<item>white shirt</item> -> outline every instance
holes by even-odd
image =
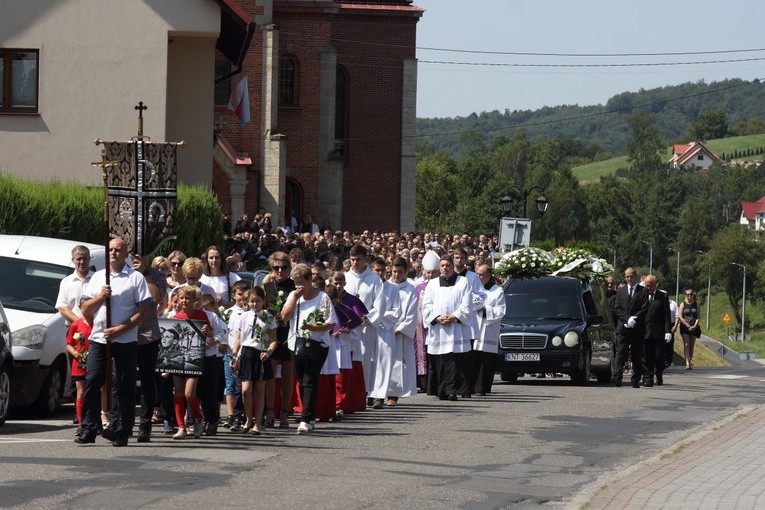
[[[329,298],[323,291],[319,291],[314,298],[307,300],[303,297],[299,298],[290,318],[288,344],[288,348],[294,351],[295,345],[295,339],[297,336],[306,337],[320,341],[322,345],[332,347],[334,343],[330,330],[320,332],[303,330],[301,327],[303,323],[314,310],[323,310],[325,324],[337,324],[337,318],[332,304]]]
[[[214,292],[214,296],[228,302],[232,300],[232,298],[229,294],[229,292],[234,283],[242,279],[236,274],[231,272],[226,275],[216,276],[208,276],[203,274],[200,278],[200,282],[204,285],[209,286]],[[208,293],[203,290],[203,294]]]
[[[483,311],[477,312],[480,331],[479,337],[475,339],[474,348],[476,350],[492,353],[497,353],[501,326],[501,320],[504,316],[506,311],[506,301],[505,294],[501,286],[495,283],[487,292],[485,289],[486,297]]]
[[[270,335],[267,333],[277,328],[277,321],[267,311],[265,314],[266,320],[263,320],[262,312],[257,312],[250,310],[242,315],[238,322],[238,326],[240,338],[240,345],[254,348],[261,351],[265,351],[270,346]]]
[[[111,322],[112,327],[125,322],[136,313],[141,305],[153,303],[146,281],[142,274],[125,265],[119,273],[111,272],[110,277],[111,296],[110,300]],[[106,327],[106,305],[104,300],[96,311],[90,341],[105,344],[104,331]],[[83,290],[82,299],[88,300],[97,295],[106,281],[105,270],[100,270],[94,274]],[[137,342],[137,325],[112,339],[112,343],[126,343]]]
[[[55,308],[59,309],[66,306],[78,317],[83,317],[79,306],[83,291],[85,287],[90,281],[94,273],[93,271],[89,271],[85,278],[81,279],[75,270],[75,272],[63,278],[60,284],[59,292],[57,298]],[[69,325],[68,320],[66,325]]]

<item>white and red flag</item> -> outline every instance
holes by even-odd
[[[250,108],[248,88],[248,79],[246,74],[232,91],[227,107],[230,110],[235,112],[240,121],[240,126],[243,127],[246,123],[250,121]]]

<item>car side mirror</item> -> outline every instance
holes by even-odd
[[[604,317],[603,316],[598,314],[593,314],[595,315],[590,315],[590,322],[593,324],[600,324],[604,321]]]

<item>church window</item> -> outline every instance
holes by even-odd
[[[336,156],[343,157],[347,155],[347,103],[348,85],[347,72],[342,66],[338,66],[336,71],[335,122],[335,148],[334,152]]]
[[[286,56],[280,59],[278,83],[278,105],[290,107],[298,106],[298,79],[299,65],[297,59],[292,56]]]

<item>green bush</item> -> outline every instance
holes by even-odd
[[[0,233],[40,236],[75,240],[100,244],[104,242],[103,225],[103,188],[88,187],[74,182],[64,183],[57,181],[47,183],[25,180],[0,172]],[[202,186],[186,186],[181,184],[178,189],[178,224],[177,239],[165,242],[160,249],[160,253],[168,253],[176,248],[191,256],[199,255],[209,244],[221,244],[223,240],[220,207],[214,195]]]

